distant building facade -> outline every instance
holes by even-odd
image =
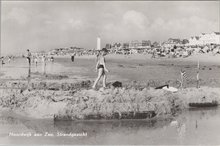
[[[110,50],[112,46],[110,45],[112,44],[106,44],[105,48],[108,50]]]
[[[142,46],[149,47],[151,47],[151,41],[149,40],[142,40]]]
[[[182,41],[183,40],[170,38],[169,37],[168,41],[163,42],[162,45],[162,46],[167,47],[179,46],[183,44]]]
[[[129,48],[129,43],[123,43],[123,44],[122,48],[127,49]]]
[[[203,45],[216,44],[220,44],[220,32],[214,32],[210,33],[202,33],[201,35],[192,37],[189,39],[189,45]]]
[[[149,40],[142,40],[141,42],[136,40],[132,41],[129,43],[129,49],[145,49],[150,48],[151,44],[151,41]]]

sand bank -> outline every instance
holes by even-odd
[[[3,89],[0,89],[0,105],[1,109],[10,110],[21,115],[34,118],[43,119],[47,118],[59,120],[65,120],[63,119],[74,120],[105,119],[115,119],[126,118],[126,116],[131,116],[131,114],[137,115],[141,113],[147,113],[145,118],[151,118],[163,115],[174,115],[183,110],[189,108],[188,104],[191,102],[209,102],[216,101],[220,104],[220,92],[219,88],[214,88],[202,86],[201,88],[187,88],[174,93],[167,91],[161,89],[157,90],[149,86],[148,87],[126,86],[122,88],[110,88],[103,90],[101,89],[97,91],[89,88],[91,81],[78,82],[80,83],[70,84],[66,83],[66,85],[57,83],[55,87],[51,88],[51,84],[47,84],[38,83],[38,86],[33,87],[28,85],[27,88],[9,88],[9,86]],[[26,86],[25,83],[16,83],[22,85]]]

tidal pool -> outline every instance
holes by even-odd
[[[220,145],[220,108],[207,108],[209,109],[189,110],[185,111],[178,116],[171,119],[135,120],[127,120],[119,121],[121,120],[107,121],[83,121],[79,122],[69,121],[61,121],[55,122],[52,120],[40,120],[23,118],[9,113],[0,113],[0,144],[30,144],[34,145],[51,144],[58,145],[71,144],[86,145],[91,144],[95,145],[99,144],[108,145],[116,145],[120,144],[129,145],[133,145],[137,144],[142,145],[162,144],[175,145],[216,145]]]

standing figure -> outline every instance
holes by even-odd
[[[26,57],[29,64],[29,68],[31,65],[31,54],[28,48],[27,51],[27,56]]]
[[[43,74],[46,74],[46,56],[44,54],[42,57],[42,61],[43,65],[42,63],[43,67]]]
[[[184,86],[184,82],[187,78],[187,77],[186,73],[182,68],[180,73],[181,83],[181,88],[182,90]]]
[[[37,54],[34,58],[34,62],[37,67],[38,61],[38,57]]]
[[[71,61],[74,62],[74,60],[76,53],[74,52],[71,56]]]
[[[8,56],[8,63],[12,62],[11,61],[11,56]]]
[[[4,61],[4,57],[2,57],[0,58],[1,60],[1,65],[3,66],[5,64]]]
[[[55,57],[51,56],[51,62],[54,62],[54,58]]]
[[[98,71],[98,76],[93,85],[92,88],[95,89],[97,84],[101,77],[103,77],[103,88],[106,88],[106,81],[107,75],[106,77],[106,72],[109,72],[106,67],[105,63],[105,59],[104,57],[107,53],[107,49],[103,48],[100,52],[100,53],[97,59],[96,67],[96,71]]]

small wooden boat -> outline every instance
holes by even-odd
[[[189,103],[190,108],[191,107],[198,108],[210,107],[214,107],[218,106],[218,102],[217,101],[214,101],[210,102],[201,102],[193,103]]]
[[[71,120],[101,120],[103,119],[108,120],[125,119],[149,119],[155,117],[156,115],[155,111],[147,111],[145,112],[127,112],[117,113],[113,113],[113,114],[109,116],[105,116],[101,114],[95,114],[85,115],[82,119],[78,119],[74,117],[72,117],[68,115],[63,115],[63,116],[58,115],[54,115],[54,121]]]

